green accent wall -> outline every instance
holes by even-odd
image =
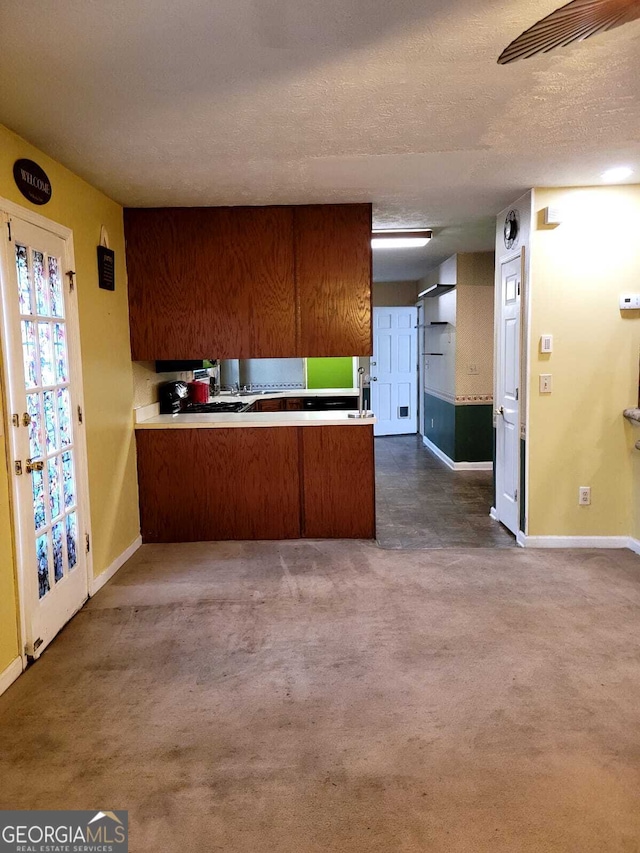
[[[493,405],[455,405],[425,392],[424,398],[425,416],[425,436],[454,462],[485,462],[494,459],[493,412]]]
[[[338,358],[307,358],[307,389],[338,388],[353,388],[353,359],[349,357],[342,357]]]
[[[486,462],[493,459],[493,405],[460,405],[455,407],[456,414],[455,433],[455,454],[453,458],[455,462]]]
[[[425,436],[444,453],[455,462],[455,436],[456,408],[454,404],[429,394],[424,393],[424,422]]]

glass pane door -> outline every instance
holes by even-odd
[[[10,420],[9,433],[12,456],[16,544],[27,653],[36,657],[87,598],[88,587],[86,546],[84,539],[87,523],[83,516],[87,486],[85,438],[77,413],[81,395],[81,372],[76,294],[71,292],[65,270],[69,270],[71,236],[59,237],[54,231],[11,216],[12,239],[6,238],[1,282]]]
[[[37,574],[38,597],[42,598],[50,593],[51,589],[76,567],[78,543],[77,509],[74,464],[75,457],[74,432],[69,384],[69,363],[63,289],[61,274],[61,259],[18,242],[15,246],[25,391],[29,437],[29,460],[26,466],[31,469],[36,562],[33,569]]]

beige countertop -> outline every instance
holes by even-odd
[[[311,411],[309,412],[271,412],[235,413],[156,415],[135,424],[135,429],[189,429],[282,427],[335,426],[372,426],[377,420],[373,417],[365,419],[350,418],[347,411],[333,412]]]

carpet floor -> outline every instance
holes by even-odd
[[[146,545],[77,615],[42,656],[0,699],[0,808],[128,809],[133,853],[198,851],[236,853],[582,853],[640,851],[640,558],[626,551],[541,551],[497,549],[386,551],[369,542],[309,542]]]

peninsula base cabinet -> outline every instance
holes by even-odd
[[[373,428],[368,425],[348,426],[187,429],[140,429],[136,431],[142,537],[144,543],[235,540],[267,540],[309,538],[375,538],[375,521]]]

